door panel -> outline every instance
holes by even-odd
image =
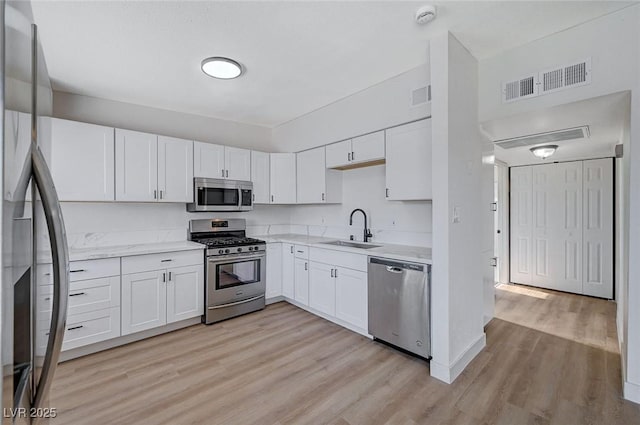
[[[247,181],[251,181],[251,151],[246,149],[234,148],[228,146],[224,148],[225,152],[225,178],[236,180]]]
[[[159,136],[158,139],[158,187],[159,193],[158,200],[162,202],[193,202],[193,142],[188,140]]]
[[[319,311],[331,316],[335,316],[336,298],[336,281],[333,275],[333,267],[325,264],[314,262],[309,262],[309,306]]]
[[[336,277],[335,282],[336,288],[336,317],[348,323],[364,330],[368,330],[368,290],[367,273],[340,267],[336,268]]]
[[[253,196],[254,194],[253,203],[256,204],[269,204],[270,186],[270,165],[269,154],[264,152],[252,151],[251,154],[251,180],[253,183]]]
[[[290,299],[294,299],[294,282],[295,278],[294,273],[294,249],[292,244],[288,244],[284,243],[286,244],[282,244],[282,295]]]
[[[510,209],[512,215],[510,236],[511,240],[511,249],[510,256],[511,260],[510,275],[510,281],[516,283],[527,284],[531,284],[532,274],[531,264],[533,255],[531,251],[533,246],[532,237],[532,230],[533,226],[532,219],[532,192],[533,188],[532,181],[532,167],[516,167],[510,169],[511,186]]]
[[[584,206],[583,210],[584,228],[584,241],[585,245],[583,270],[584,278],[584,294],[606,298],[613,298],[613,164],[613,159],[600,159],[584,161]]]
[[[294,263],[294,282],[295,286],[294,293],[295,300],[304,305],[309,305],[309,283],[308,260],[297,258],[295,258]]]
[[[122,300],[121,304],[122,308],[122,335],[125,335],[161,326],[166,324],[166,282],[166,271],[152,271],[125,275],[122,275]]]
[[[116,129],[116,165],[116,201],[155,201],[157,197],[157,167],[158,163],[157,152],[157,136],[152,134]]]
[[[349,139],[344,141],[336,143],[331,144],[326,146],[326,167],[329,168],[339,167],[349,165],[351,161],[350,162],[352,147],[352,143],[351,139]]]
[[[200,316],[204,313],[204,283],[203,266],[199,265],[189,266],[171,268],[167,270],[168,275],[167,284],[167,323],[177,322],[178,321]]]
[[[224,147],[220,145],[196,141],[194,143],[194,155],[193,159],[194,165],[194,177],[213,178],[224,178]]]
[[[550,226],[552,218],[557,214],[551,210],[554,199],[554,164],[532,166],[534,220],[533,218],[533,235],[534,245],[532,263],[533,270],[531,284],[543,287],[553,287],[553,279],[551,275],[550,264],[553,233]]]
[[[297,166],[297,203],[321,203],[325,200],[326,186],[325,149],[326,148],[322,147],[301,152],[297,154],[296,162]]]

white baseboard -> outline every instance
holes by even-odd
[[[266,298],[265,300],[265,304],[267,305],[283,301],[285,301],[285,300],[284,296],[275,296],[277,297]]]
[[[493,318],[493,316],[486,316],[485,314],[484,319],[484,326],[486,326]]]
[[[430,372],[431,376],[450,385],[462,372],[468,365],[482,350],[486,345],[486,334],[483,333],[478,339],[468,346],[466,350],[449,366],[438,363],[434,358],[430,362]]]
[[[624,381],[623,386],[623,395],[625,399],[636,403],[640,404],[640,385],[626,381]]]

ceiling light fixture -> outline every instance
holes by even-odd
[[[209,76],[219,79],[233,79],[239,77],[244,73],[244,69],[241,64],[234,60],[223,57],[209,57],[211,58],[204,59],[201,64],[202,71]]]
[[[545,159],[553,155],[556,151],[558,149],[558,145],[541,145],[543,146],[539,146],[531,148],[530,147],[530,151],[537,157],[544,160]]]
[[[427,23],[436,18],[436,7],[431,5],[427,5],[420,8],[416,12],[415,19],[416,23],[422,25]]]

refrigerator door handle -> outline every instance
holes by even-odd
[[[50,240],[52,254],[53,294],[52,316],[48,340],[40,378],[37,385],[33,405],[34,409],[41,408],[47,398],[58,362],[65,331],[67,315],[67,305],[69,293],[69,267],[67,241],[61,208],[51,175],[41,151],[36,144],[32,142],[31,151],[33,177],[41,198]]]

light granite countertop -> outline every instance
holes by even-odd
[[[76,261],[98,259],[128,256],[158,253],[204,249],[205,245],[190,241],[176,241],[174,242],[165,242],[146,244],[136,244],[116,246],[109,246],[77,249],[69,248],[69,261]],[[50,252],[43,252],[39,254],[40,262],[45,263],[51,262],[51,256]]]
[[[276,234],[274,235],[268,235],[256,236],[256,238],[264,240],[267,242],[280,242],[305,245],[326,249],[348,252],[404,261],[416,262],[424,264],[432,264],[431,248],[371,242],[370,245],[379,245],[378,247],[367,249],[343,246],[325,244],[339,239],[333,238],[295,234]]]

